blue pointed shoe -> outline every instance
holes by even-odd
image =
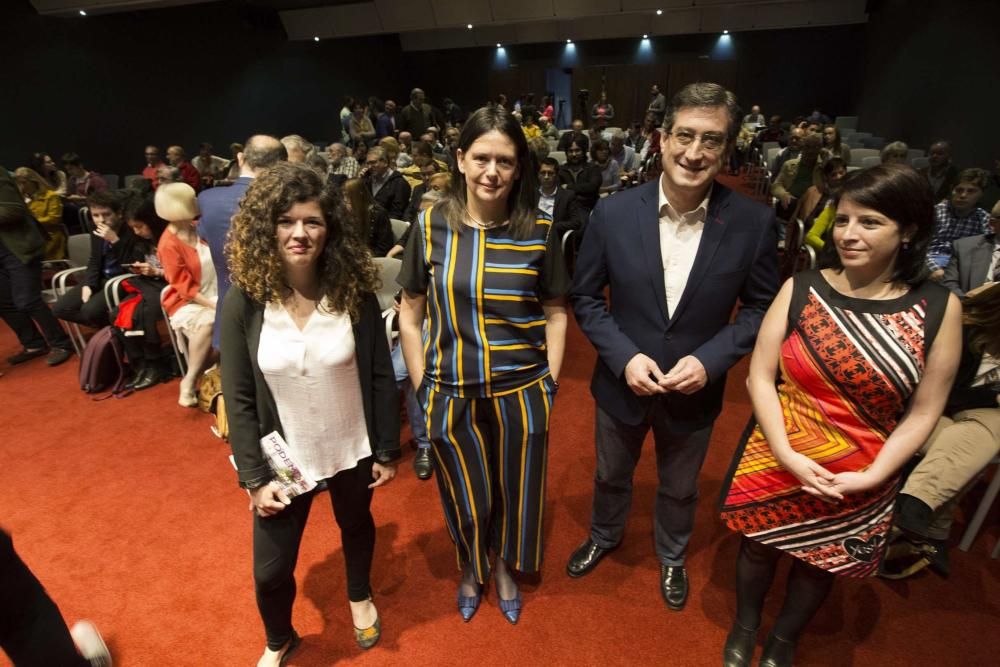
[[[517,624],[518,622],[521,610],[522,604],[520,591],[518,591],[514,599],[510,600],[499,599],[499,603],[500,609],[505,618],[512,624]]]
[[[457,596],[457,606],[464,622],[469,622],[478,610],[482,595],[482,587],[480,586],[476,595],[469,597],[462,596],[460,590]]]

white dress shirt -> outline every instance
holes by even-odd
[[[672,317],[685,289],[701,240],[707,213],[708,204],[712,189],[710,187],[704,199],[694,210],[683,213],[677,211],[667,199],[663,186],[662,174],[658,190],[659,231],[660,245],[668,310],[668,317]]]
[[[539,187],[540,198],[539,198],[538,209],[547,215],[551,218],[554,214],[554,207],[556,195],[558,189],[558,185],[549,196],[545,193],[543,188]]]
[[[301,331],[281,303],[269,303],[265,308],[258,352],[258,364],[275,401],[285,440],[297,454],[307,472],[316,480],[328,479],[343,470],[354,468],[358,461],[372,454],[365,420],[352,325],[348,314],[330,312],[326,307],[317,308]]]

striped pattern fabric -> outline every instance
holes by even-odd
[[[428,334],[425,339],[425,382],[436,391],[463,398],[497,396],[517,391],[548,374],[545,340],[545,315],[537,293],[551,221],[543,216],[537,220],[532,235],[526,240],[512,239],[507,227],[485,230],[468,228],[459,233],[451,229],[444,218],[431,208],[421,214],[418,222],[423,241],[424,259],[430,273],[430,285],[427,291],[427,310]]]
[[[923,373],[926,348],[941,319],[948,294],[942,290],[916,288],[897,300],[881,301],[854,299],[836,293],[817,271],[796,274],[790,313],[790,332],[782,344],[778,390],[790,446],[834,473],[865,470],[874,460],[901,417]],[[723,493],[722,518],[733,529],[830,572],[859,578],[875,573],[884,551],[899,480],[893,480],[869,492],[848,496],[839,504],[829,504],[801,491],[801,483],[776,460],[760,428],[751,423],[734,463],[728,488]]]
[[[445,394],[423,385],[419,395],[424,405],[428,432],[436,464],[436,476],[448,531],[455,545],[458,566],[471,562],[478,581],[485,584],[490,572],[489,551],[495,551],[514,569],[524,572],[538,572],[544,555],[542,534],[549,420],[556,388],[549,374],[527,387],[495,397],[466,399]]]

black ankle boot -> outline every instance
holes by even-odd
[[[155,386],[167,380],[170,376],[164,364],[160,359],[155,361],[147,361],[145,373],[140,380],[135,383],[133,390],[140,391]]]
[[[794,656],[796,647],[796,642],[785,640],[778,637],[771,632],[767,637],[759,663],[760,667],[793,667]]]
[[[146,373],[148,368],[144,360],[139,360],[134,363],[134,373],[131,379],[124,385],[124,389],[134,389],[136,385],[142,381]]]
[[[739,622],[735,620],[727,638],[724,649],[723,662],[724,667],[748,667],[751,663],[757,640],[757,629],[751,630],[743,627]]]

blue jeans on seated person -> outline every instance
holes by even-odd
[[[411,431],[419,448],[430,448],[430,443],[428,437],[423,409],[417,400],[413,386],[409,379],[408,373],[402,353],[401,345],[397,343],[391,351],[391,356],[398,388],[404,391],[406,408]]]

